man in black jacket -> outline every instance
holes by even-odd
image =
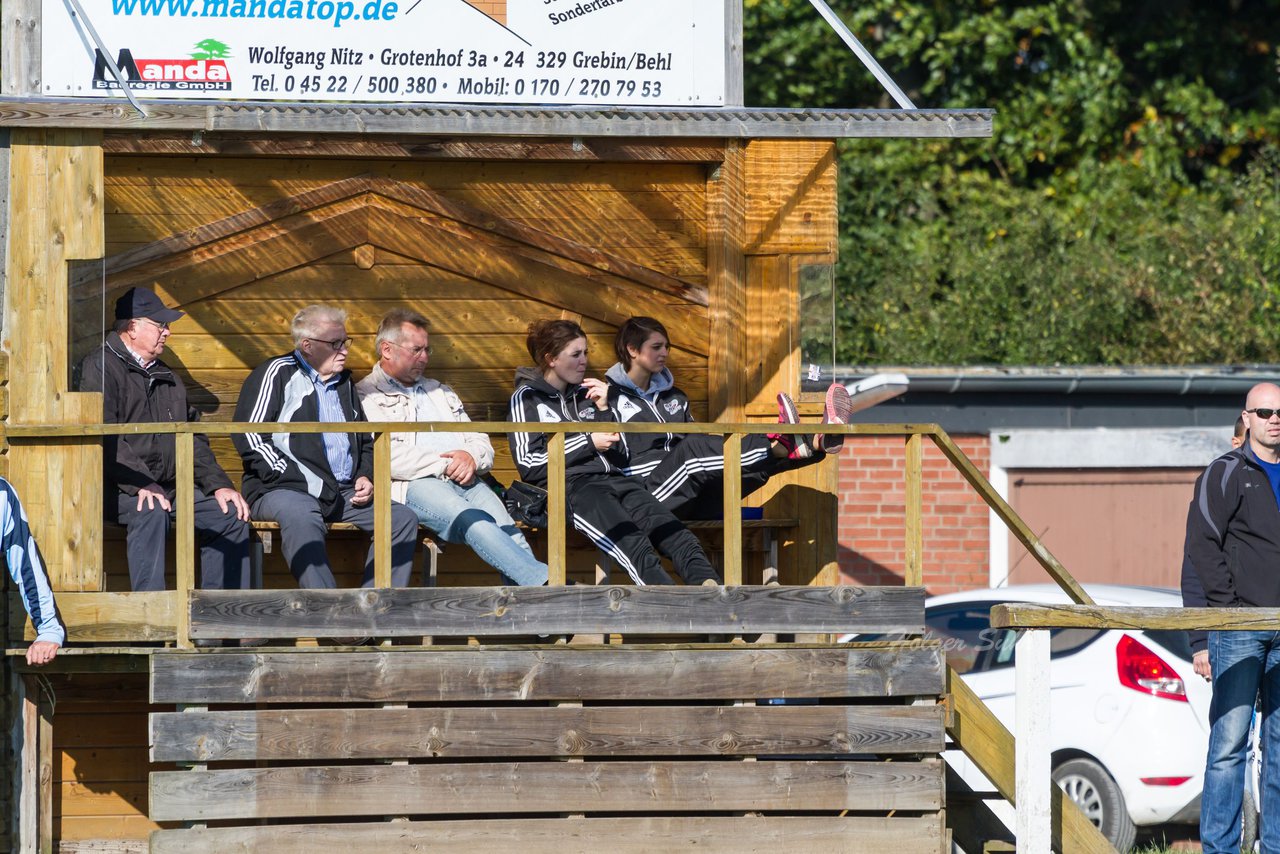
[[[1243,415],[1248,430],[1245,445],[1216,459],[1198,479],[1188,515],[1185,554],[1202,584],[1210,608],[1280,607],[1280,386],[1263,382],[1249,390]],[[1238,854],[1247,741],[1255,698],[1261,691],[1263,753],[1270,758],[1280,755],[1280,631],[1210,631],[1208,643],[1214,690],[1210,710],[1210,736],[1201,809],[1201,841],[1205,854]],[[1262,812],[1260,837],[1263,851],[1280,851],[1280,810],[1269,809]],[[1261,802],[1280,805],[1280,762],[1268,761],[1263,764]]]
[[[153,423],[196,420],[188,407],[185,386],[159,358],[170,335],[170,325],[185,314],[167,307],[150,289],[135,287],[123,294],[115,304],[115,325],[102,346],[85,357],[79,369],[79,390],[103,393],[103,423]],[[176,439],[171,433],[104,437],[104,507],[107,520],[125,526],[131,587],[136,591],[159,591],[165,588],[164,540],[173,520],[172,504],[176,491]],[[194,437],[195,501],[195,531],[201,546],[201,586],[210,589],[245,589],[250,587],[248,505],[215,459],[205,436],[198,434]]]
[[[1184,607],[1207,607],[1207,602],[1201,582],[1185,552],[1181,578],[1181,590]],[[1211,670],[1208,651],[1208,632],[1201,630],[1189,630],[1187,634],[1189,643],[1193,652],[1193,668],[1195,673],[1207,681],[1211,681]],[[1231,441],[1231,448],[1236,449],[1242,446],[1245,440],[1246,430],[1244,417],[1237,417]]]
[[[373,442],[368,432],[336,432],[332,433],[288,433],[235,435],[233,439],[245,465],[242,485],[255,517],[280,523],[283,554],[301,588],[336,588],[325,545],[326,522],[350,522],[364,530],[373,531]],[[234,417],[238,422],[362,422],[367,420],[345,364],[351,341],[345,330],[346,312],[331,306],[311,305],[295,314],[291,329],[295,350],[259,365],[243,384]],[[398,588],[409,585],[418,524],[417,516],[402,504],[393,501],[391,514],[392,584]],[[374,547],[370,545],[362,584],[373,585]]]

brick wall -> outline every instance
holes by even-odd
[[[904,560],[904,437],[851,437],[840,456],[839,495],[839,564],[844,581],[864,585],[901,584]],[[930,595],[989,586],[989,508],[927,438],[924,443],[923,477],[924,581]],[[951,437],[984,475],[991,468],[988,436],[955,436]]]
[[[507,0],[466,0],[473,6],[504,24],[506,23],[507,13]]]

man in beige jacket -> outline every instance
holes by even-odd
[[[392,498],[409,506],[422,523],[448,542],[465,542],[511,585],[542,585],[548,580],[548,566],[537,560],[521,532],[516,527],[499,497],[479,478],[491,468],[495,452],[487,436],[477,432],[392,433],[391,444]],[[372,422],[469,422],[461,400],[448,386],[423,376],[431,355],[427,318],[414,311],[397,308],[382,319],[375,344],[379,361],[371,373],[356,386],[366,417]]]

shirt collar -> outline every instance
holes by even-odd
[[[303,371],[314,384],[326,388],[332,388],[342,379],[342,372],[336,374],[328,380],[322,380],[317,372],[306,360],[300,351],[295,350],[293,354]]]
[[[138,365],[145,370],[149,370],[158,360],[154,359],[148,361],[145,360],[131,348],[125,340],[121,336],[121,342],[125,349]]]

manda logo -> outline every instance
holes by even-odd
[[[130,49],[121,49],[116,64],[131,88],[137,90],[230,91],[231,79],[225,60],[221,58],[211,58],[207,52],[194,58],[158,59],[135,59]],[[111,72],[101,51],[95,50],[96,57],[92,84],[94,89],[118,89],[119,85]]]

